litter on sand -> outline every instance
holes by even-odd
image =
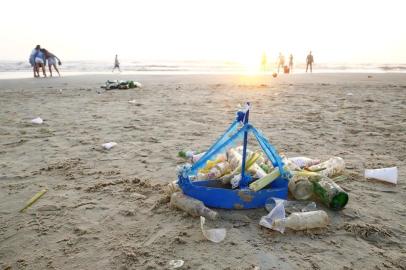
[[[365,178],[370,178],[375,179],[386,182],[391,183],[396,185],[397,183],[398,175],[398,171],[397,167],[389,167],[391,168],[371,169],[366,169],[365,172]]]
[[[39,117],[38,117],[36,118],[35,118],[31,120],[31,123],[36,124],[42,124],[43,123],[43,119]]]
[[[168,264],[171,270],[172,269],[176,269],[182,267],[184,265],[184,261],[182,260],[170,260]]]
[[[136,104],[136,100],[132,100],[128,101],[128,103],[132,104]]]
[[[125,81],[123,80],[107,80],[105,84],[106,85],[100,86],[106,90],[121,89],[126,89],[141,88],[142,86],[142,84],[138,82],[130,80]]]
[[[205,217],[201,216],[200,219],[200,223],[202,232],[205,238],[215,243],[218,243],[224,240],[226,236],[226,230],[225,228],[211,229],[206,230],[204,227],[205,221]]]
[[[340,157],[332,157],[323,162],[319,159],[315,159],[303,156],[289,158],[278,153],[261,132],[248,122],[250,105],[248,102],[245,107],[238,111],[234,121],[226,131],[207,151],[180,151],[177,155],[188,162],[178,167],[178,180],[169,184],[166,191],[171,197],[171,205],[176,207],[194,216],[200,216],[202,233],[209,241],[218,242],[225,238],[226,230],[222,229],[204,230],[205,218],[217,218],[217,213],[208,207],[228,209],[246,209],[264,207],[270,211],[268,215],[261,217],[260,225],[283,233],[287,227],[292,230],[303,230],[326,227],[329,223],[329,218],[326,212],[318,209],[314,199],[323,204],[332,210],[340,210],[345,207],[349,199],[349,195],[334,180],[345,179],[345,161]],[[248,148],[248,137],[251,133],[259,144],[254,148]],[[287,202],[288,192],[297,200]]]
[[[201,201],[186,195],[181,192],[175,192],[171,195],[170,204],[171,206],[180,209],[189,214],[196,217],[199,216],[203,216],[209,219],[214,220],[218,218],[218,213],[206,207]]]
[[[117,145],[117,143],[115,142],[110,142],[102,144],[102,147],[106,149],[107,150],[108,150]]]
[[[260,221],[259,224],[270,229],[278,231],[284,233],[285,229],[289,228],[293,230],[304,230],[318,228],[322,228],[326,227],[329,223],[329,218],[326,212],[321,210],[304,212],[294,212],[286,218],[285,214],[285,200],[274,199],[276,204],[276,205],[267,216],[263,216]]]
[[[48,191],[47,189],[44,189],[40,191],[33,196],[19,212],[23,212],[27,209],[32,205]]]

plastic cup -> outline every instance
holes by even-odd
[[[387,182],[394,184],[397,184],[398,172],[398,171],[397,167],[389,167],[391,168],[371,169],[366,169],[365,172],[365,178],[371,178]]]

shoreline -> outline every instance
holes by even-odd
[[[202,75],[213,75],[248,76],[272,76],[272,72],[267,72],[263,73],[257,72],[226,72],[212,71],[214,72],[206,71],[125,71],[120,73],[102,72],[94,72],[66,71],[60,70],[62,77],[83,76],[111,75],[115,76],[116,75],[134,76],[138,75],[147,76],[166,76],[170,75],[175,76]],[[277,76],[299,75],[304,74],[332,75],[337,74],[399,74],[406,74],[406,70],[398,71],[367,70],[318,70],[312,73],[306,73],[303,69],[290,74],[285,74],[281,73]],[[26,71],[20,71],[12,72],[2,71],[0,74],[0,80],[22,79],[26,79],[33,78],[32,72]],[[48,78],[50,79],[48,69],[47,71]],[[55,76],[51,78],[58,78],[58,76]],[[43,78],[42,76],[39,78]]]

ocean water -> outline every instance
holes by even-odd
[[[247,67],[241,64],[234,62],[196,61],[149,62],[133,61],[121,61],[121,69],[124,74],[246,74],[261,73],[260,66],[256,67]],[[354,73],[383,73],[387,72],[406,73],[406,64],[330,64],[318,63],[314,65],[314,72],[321,73],[341,73],[345,72]],[[99,74],[107,74],[111,73],[113,66],[113,62],[93,61],[65,61],[60,68],[62,75]],[[21,78],[32,77],[32,69],[29,63],[25,61],[0,61],[0,79],[13,78]],[[294,66],[294,73],[303,73],[305,70],[305,63],[299,63]],[[275,66],[267,67],[266,72],[271,73],[277,70]]]

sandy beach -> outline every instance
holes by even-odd
[[[93,75],[40,79],[0,80],[0,269],[169,269],[169,260],[184,259],[184,269],[406,269],[406,74],[337,74],[295,74],[274,79],[270,76],[204,75]],[[200,230],[200,220],[170,207],[163,191],[166,184],[176,179],[176,167],[184,161],[176,156],[179,150],[207,149],[233,120],[238,105],[247,101],[253,102],[250,117],[253,124],[263,132],[278,151],[289,156],[307,156],[324,160],[332,156],[341,156],[346,162],[346,180],[339,183],[350,195],[349,203],[343,211],[333,212],[318,203],[318,208],[328,212],[331,222],[327,229],[300,232],[286,231],[284,235],[259,226],[259,219],[268,212],[264,209],[232,211],[218,210],[221,217],[218,221],[206,221],[209,227],[227,228],[227,239],[217,244],[206,241]],[[363,178],[364,169],[398,166],[399,172],[398,185],[392,185]],[[140,89],[105,91],[99,87],[108,79],[129,79],[141,82],[144,86]],[[49,191],[24,213],[18,212],[33,195],[45,188]],[[107,152],[100,146],[112,140],[118,145]],[[37,117],[44,119],[43,125],[30,124],[30,120]]]

